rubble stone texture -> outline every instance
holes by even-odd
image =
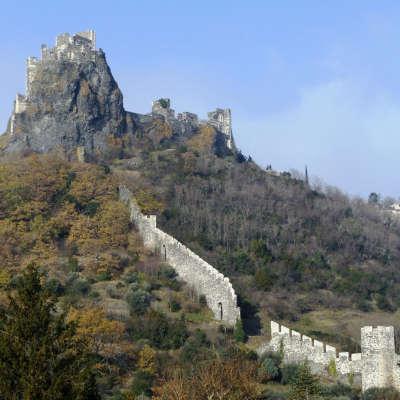
[[[210,308],[214,314],[215,319],[222,321],[228,325],[234,326],[240,318],[240,310],[237,304],[237,297],[235,292],[229,279],[222,274],[192,251],[173,237],[157,228],[156,219],[156,215],[146,215],[142,214],[131,193],[126,187],[120,187],[120,197],[122,201],[128,205],[131,215],[131,219],[136,225],[142,237],[145,246],[160,254],[161,258],[175,269],[180,278],[190,286],[194,288],[199,295],[204,295]]]
[[[393,387],[400,390],[400,368],[398,364],[400,360],[400,356],[395,353],[394,327],[379,326],[375,327],[369,326],[361,328],[361,353],[350,354],[346,352],[337,352],[336,348],[290,329],[271,320],[271,341],[258,348],[258,353],[261,355],[269,351],[283,351],[284,363],[296,363],[309,362],[313,373],[327,373],[329,367],[333,361],[338,375],[360,375],[363,391],[373,388]]]

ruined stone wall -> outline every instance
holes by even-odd
[[[205,296],[208,306],[213,312],[216,319],[224,322],[229,325],[234,325],[240,317],[240,310],[237,306],[237,297],[230,281],[226,277],[180,242],[170,235],[157,228],[156,223],[156,216],[152,215],[148,216],[142,214],[140,209],[133,198],[131,192],[125,187],[120,187],[120,199],[128,205],[131,213],[131,219],[136,225],[142,237],[145,246],[159,253],[163,260],[173,267],[176,271],[180,278],[186,282],[191,286],[200,294]]]
[[[351,354],[344,352],[338,353],[336,348],[290,329],[271,320],[271,341],[262,346],[258,349],[258,353],[262,354],[268,351],[283,351],[284,359],[284,363],[297,363],[308,362],[311,368],[314,373],[322,373],[327,372],[328,367],[334,360],[336,367],[336,371],[338,375],[356,374],[361,374],[361,353]]]
[[[232,126],[231,109],[222,109],[218,108],[213,111],[208,113],[208,123],[215,127],[226,136],[227,146],[229,149],[233,149],[234,143],[233,144]]]
[[[394,328],[381,326],[375,327],[369,326],[361,328],[361,353],[351,354],[344,352],[337,352],[336,348],[297,332],[271,320],[271,341],[258,348],[258,353],[261,355],[269,351],[283,351],[284,363],[298,363],[307,362],[314,373],[325,373],[330,365],[334,360],[337,374],[341,376],[350,375],[361,376],[362,390],[365,391],[373,387],[383,388],[388,387],[393,387],[400,390],[400,369],[399,364],[400,356],[395,353]]]
[[[152,106],[152,113],[157,115],[161,115],[164,116],[167,120],[176,118],[175,117],[175,112],[170,106],[170,99],[166,98],[163,98],[153,101]]]
[[[50,48],[45,45],[41,45],[41,58],[33,57],[28,57],[27,62],[26,87],[26,96],[29,100],[31,85],[35,79],[35,76],[38,66],[44,63],[52,62],[65,61],[76,62],[95,61],[97,53],[96,48],[96,33],[92,30],[81,32],[71,36],[67,33],[63,34],[57,36],[55,47]]]

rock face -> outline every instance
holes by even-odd
[[[230,154],[234,147],[232,135],[230,109],[220,110],[210,113],[208,121],[199,121],[195,114],[184,112],[175,117],[175,112],[170,107],[169,99],[155,100],[151,114],[143,115],[126,112],[123,106],[123,96],[113,77],[102,50],[96,50],[95,31],[86,31],[74,35],[64,34],[57,36],[55,48],[42,47],[41,58],[28,57],[27,65],[26,95],[17,94],[14,107],[0,151],[4,153],[45,152],[55,151],[68,158],[86,159],[104,157],[107,153],[120,154],[124,146],[133,145],[143,138],[143,133],[155,131],[150,139],[153,141],[186,137],[196,134],[204,124],[215,128],[215,146],[219,148],[223,147],[221,154]]]
[[[15,109],[8,127],[9,141],[6,151],[15,152],[30,150],[37,152],[47,152],[58,148],[67,154],[74,151],[78,146],[83,146],[88,154],[104,150],[110,137],[125,134],[125,114],[122,95],[117,85],[106,62],[104,54],[99,51],[95,61],[90,60],[80,63],[52,61],[37,65],[34,81],[30,84],[29,97],[22,99],[24,105],[22,110]]]

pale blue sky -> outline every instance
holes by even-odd
[[[380,0],[282,0],[124,1],[70,1],[21,0],[17,6],[8,1],[1,4],[0,27],[0,88],[0,131],[4,131],[16,91],[24,92],[25,58],[29,55],[38,55],[42,43],[52,44],[57,33],[78,31],[91,27],[97,31],[98,46],[105,50],[114,75],[124,95],[126,109],[147,113],[153,99],[162,96],[171,98],[174,107],[179,111],[190,110],[204,117],[207,111],[219,106],[232,108],[235,138],[239,147],[262,165],[270,164],[278,170],[301,169],[307,164],[312,174],[355,195],[378,191],[385,195],[400,196],[399,156],[400,144],[400,2]]]

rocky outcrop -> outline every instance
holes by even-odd
[[[0,154],[39,152],[44,153],[56,151],[59,155],[88,161],[103,158],[123,157],[132,148],[150,145],[156,147],[168,140],[180,143],[202,131],[202,127],[207,126],[213,129],[212,150],[221,155],[232,154],[233,144],[230,109],[218,109],[209,115],[209,120],[199,121],[195,114],[184,112],[175,116],[175,111],[171,109],[169,99],[155,100],[151,114],[142,115],[125,111],[123,104],[123,96],[110,70],[103,51],[96,49],[94,30],[71,35],[65,34],[59,35],[53,48],[42,46],[41,58],[29,57],[27,61],[27,74],[26,95],[16,95],[14,107],[6,132],[0,143]]]
[[[29,96],[26,101],[22,112],[14,111],[12,118],[13,130],[10,122],[7,133],[9,137],[6,152],[21,152],[30,150],[36,152],[47,152],[58,149],[66,154],[73,153],[78,146],[84,147],[87,154],[94,154],[104,151],[112,138],[126,133],[126,115],[123,105],[123,96],[108,66],[103,52],[99,51],[95,61],[89,60],[80,63],[52,61],[37,65],[34,80],[31,84]]]

